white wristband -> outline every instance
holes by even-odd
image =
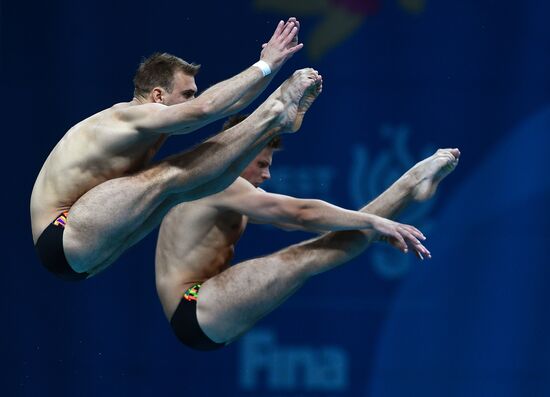
[[[257,66],[261,71],[264,77],[269,75],[270,73],[271,75],[271,69],[268,63],[262,60],[260,60],[251,66]]]

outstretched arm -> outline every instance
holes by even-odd
[[[265,77],[261,67],[254,65],[233,77],[211,87],[198,97],[186,102],[170,106],[159,104],[148,104],[132,109],[122,110],[126,117],[131,117],[128,121],[132,122],[138,130],[170,134],[179,134],[191,132],[228,115],[237,112],[248,105],[262,92],[272,79],[272,74],[276,73],[288,58],[297,51],[301,49],[303,45],[297,43],[296,36],[298,32],[299,24],[294,17],[285,23],[280,21],[273,35],[261,52],[260,60],[273,72]]]
[[[300,230],[317,232],[322,231],[336,231],[370,229],[386,237],[396,239],[406,245],[406,241],[422,246],[418,239],[424,240],[425,238],[421,232],[412,226],[398,223],[369,213],[347,210],[320,200],[304,199],[299,199],[283,195],[268,193],[254,187],[243,178],[239,178],[227,189],[217,196],[212,196],[212,203],[218,207],[238,212],[249,217],[251,222],[268,223],[288,229]]]

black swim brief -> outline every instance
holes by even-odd
[[[67,211],[57,217],[43,232],[38,239],[35,247],[41,262],[46,269],[60,278],[71,281],[75,281],[82,280],[88,277],[89,273],[78,273],[73,270],[67,261],[63,248],[63,235],[67,219]]]
[[[170,321],[171,326],[175,334],[181,342],[187,346],[196,350],[209,351],[219,349],[226,345],[223,343],[217,343],[211,340],[202,330],[199,325],[196,314],[196,309],[199,289],[202,285],[196,284],[185,292]]]

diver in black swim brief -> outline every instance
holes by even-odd
[[[202,284],[196,284],[185,292],[176,309],[170,321],[171,326],[175,334],[180,341],[187,346],[194,349],[203,351],[216,350],[225,346],[225,343],[216,343],[209,338],[204,333],[200,327],[197,319],[196,310],[198,293]]]
[[[60,278],[71,281],[76,281],[85,279],[90,275],[86,272],[78,273],[73,270],[66,259],[63,247],[63,236],[67,220],[68,212],[63,212],[44,230],[38,239],[35,247],[41,262],[46,269]]]

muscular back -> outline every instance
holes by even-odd
[[[101,183],[107,180],[130,174],[144,167],[167,137],[163,135],[138,130],[125,115],[130,108],[144,107],[148,105],[132,105],[128,103],[121,103],[95,114],[72,127],[57,144],[47,158],[36,180],[31,197],[31,215],[33,238],[35,242],[46,227],[60,212],[69,210],[73,203],[85,193]]]

